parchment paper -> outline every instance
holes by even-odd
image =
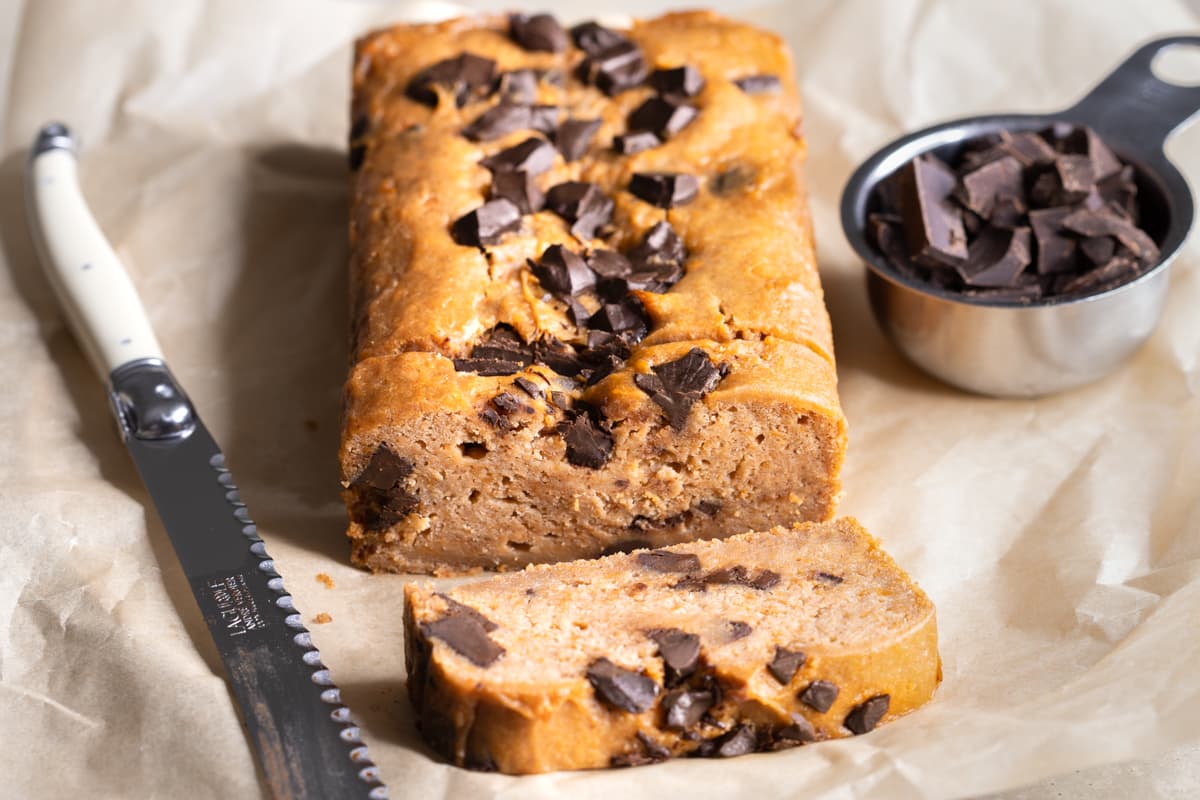
[[[416,737],[403,685],[399,576],[370,576],[348,567],[334,463],[346,325],[344,154],[350,41],[371,26],[402,18],[405,8],[360,3],[28,0],[0,6],[0,94],[4,99],[0,178],[0,376],[0,721],[2,794],[12,797],[257,797],[263,791],[206,631],[145,492],[113,431],[99,383],[88,369],[34,260],[21,205],[25,148],[41,122],[62,117],[85,141],[81,175],[92,209],[132,272],[169,359],[217,437],[306,620],[327,612],[334,621],[310,626],[396,797],[951,797],[999,791],[1091,766],[1155,756],[1200,740],[1200,241],[1194,237],[1174,267],[1167,314],[1152,341],[1121,371],[1086,389],[1038,401],[999,401],[964,395],[916,372],[886,343],[868,314],[861,270],[841,237],[835,205],[847,175],[862,158],[900,132],[950,117],[989,111],[1054,109],[1073,101],[1138,43],[1159,33],[1200,29],[1200,13],[1182,2],[859,2],[715,4],[788,36],[803,80],[812,160],[808,171],[851,442],[843,510],[862,518],[938,604],[946,680],[931,706],[867,737],[727,761],[684,761],[631,770],[511,778],[465,772],[435,763]],[[1200,130],[1180,134],[1168,150],[1194,182],[1200,175]],[[555,10],[567,19],[597,13],[587,2],[561,2]],[[603,9],[652,14],[668,4],[646,1]],[[1127,782],[1132,796],[1159,784]]]

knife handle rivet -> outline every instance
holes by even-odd
[[[359,762],[365,761],[369,759],[368,747],[364,746],[359,746],[350,751],[349,756],[352,761]]]
[[[351,723],[351,716],[349,708],[343,706],[334,710],[330,715],[335,722],[344,723]]]
[[[298,646],[304,648],[312,648],[312,642],[310,632],[305,631],[295,635],[293,638],[293,642]]]
[[[224,470],[225,466],[225,460],[222,453],[217,453],[210,458],[209,463],[214,469]]]
[[[287,626],[296,629],[304,630],[304,627],[302,617],[299,613],[287,615],[284,621]]]
[[[252,524],[245,525],[242,529],[242,534],[248,538],[257,538],[257,529],[255,524],[251,523]]]
[[[322,691],[320,696],[322,701],[328,704],[340,705],[341,701],[339,689],[335,687]]]
[[[239,491],[234,488],[226,493],[225,497],[228,502],[236,506],[245,506],[244,502],[242,502]]]
[[[282,577],[275,577],[268,580],[267,585],[270,590],[277,592],[284,592],[285,590]],[[284,598],[280,598],[281,601]],[[261,569],[261,562],[260,567]]]
[[[267,554],[264,543],[261,541],[254,542],[250,547],[251,553],[261,558],[267,558]]]
[[[284,595],[276,599],[276,606],[285,610],[294,611],[295,609],[293,599],[290,595]]]
[[[389,796],[388,790],[386,786],[378,786],[371,790],[368,796],[369,800],[388,800]],[[376,773],[374,780],[378,780],[378,774]]]
[[[234,480],[231,472],[224,470],[219,472],[217,479],[220,484],[227,487],[233,487],[234,483]]]
[[[259,570],[266,573],[277,574],[273,560],[269,559],[265,559],[258,564]],[[278,591],[282,589],[281,585],[279,590],[272,586],[271,589]]]
[[[333,682],[330,674],[327,669],[321,669],[314,672],[311,677],[312,681],[318,685],[331,686]]]
[[[379,780],[379,772],[377,767],[371,766],[360,770],[358,774],[359,778],[365,782],[374,782]],[[371,797],[375,797],[374,793],[372,793]]]
[[[252,522],[247,509],[244,506],[234,509],[234,516],[238,521],[248,524]]]
[[[353,727],[348,727],[340,731],[339,735],[342,740],[348,743],[357,744],[361,742],[361,733],[359,728],[355,726]]]
[[[315,650],[309,650],[302,655],[302,659],[306,665],[317,667],[323,667],[319,651]]]

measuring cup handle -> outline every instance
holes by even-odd
[[[1156,77],[1151,68],[1154,58],[1165,49],[1178,45],[1200,46],[1200,36],[1179,35],[1155,40],[1140,47],[1075,105],[1061,113],[1062,118],[1090,125],[1104,138],[1148,154],[1161,154],[1162,147],[1173,132],[1200,111],[1200,86],[1180,86],[1163,81]]]

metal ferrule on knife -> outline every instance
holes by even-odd
[[[387,792],[347,709],[258,533],[222,455],[188,397],[167,366],[132,282],[88,209],[78,184],[74,141],[65,126],[50,123],[40,131],[30,154],[27,185],[28,214],[40,257],[78,340],[107,387],[117,426],[158,511],[221,656],[267,785],[276,798],[387,798]]]

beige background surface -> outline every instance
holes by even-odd
[[[812,158],[809,172],[844,402],[852,427],[844,510],[862,518],[939,604],[946,680],[933,706],[865,738],[722,762],[681,762],[635,770],[514,779],[469,773],[436,765],[415,738],[402,682],[399,600],[403,577],[370,577],[347,567],[334,459],[345,328],[345,138],[349,42],[370,27],[401,16],[399,7],[327,2],[13,0],[0,6],[0,382],[0,792],[13,797],[256,797],[261,789],[209,639],[156,517],[110,422],[100,385],[89,372],[33,259],[22,210],[23,151],[41,122],[62,117],[84,138],[82,182],[96,214],[135,278],[169,359],[219,440],[300,609],[334,617],[313,634],[360,719],[394,797],[851,797],[967,797],[1032,785],[1007,797],[1191,797],[1200,793],[1200,478],[1200,241],[1194,238],[1175,265],[1167,314],[1153,340],[1121,371],[1090,388],[1034,402],[986,400],[953,391],[917,373],[882,339],[867,310],[861,272],[840,235],[835,202],[850,170],[897,133],[946,118],[995,110],[1049,110],[1072,102],[1135,45],[1159,33],[1200,30],[1200,10],[1183,2],[844,2],[723,4],[789,37],[803,79]],[[1194,183],[1200,178],[1200,129],[1180,134],[1167,150]],[[558,11],[570,19],[588,4],[566,1]],[[667,5],[643,1],[639,14]]]

